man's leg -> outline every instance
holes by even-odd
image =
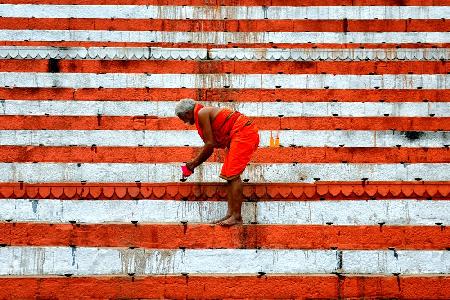
[[[218,223],[221,225],[228,226],[242,223],[241,209],[243,201],[243,187],[240,175],[244,170],[251,159],[252,154],[256,151],[259,143],[259,136],[256,127],[252,126],[253,127],[247,127],[234,135],[231,141],[229,150],[225,158],[220,177],[228,181],[228,212],[232,214],[226,219]]]
[[[243,200],[243,189],[242,182],[240,176],[229,181],[228,182],[228,198],[231,194],[231,200],[229,197],[228,206],[228,212],[232,213],[228,218],[218,223],[219,225],[226,226],[230,226],[238,224],[242,224],[242,217],[241,212]]]
[[[213,224],[216,224],[221,222],[227,219],[231,216],[232,198],[231,185],[229,181],[227,184],[227,211],[226,215],[218,220],[214,221]]]

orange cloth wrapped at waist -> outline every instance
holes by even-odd
[[[253,154],[257,149],[259,144],[259,139],[258,130],[254,124],[248,124],[245,118],[238,118],[231,132],[231,142],[226,151],[227,151],[220,175],[220,177],[226,180],[232,180],[240,176],[250,161]]]

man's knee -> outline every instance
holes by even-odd
[[[242,181],[241,180],[240,175],[239,174],[237,177],[227,180],[227,183],[230,184],[234,184]]]

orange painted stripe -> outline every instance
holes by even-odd
[[[387,102],[420,102],[424,101],[435,102],[450,102],[450,89],[434,90],[419,89],[413,90],[375,90],[347,89],[343,90],[337,89],[221,89],[155,88],[150,89],[140,88],[123,88],[119,89],[107,88],[100,89],[86,88],[79,89],[63,88],[0,88],[0,99],[19,100],[70,100],[97,101],[101,100],[122,101],[177,101],[182,98],[192,98],[199,101],[213,101],[224,102],[232,100],[238,102],[268,102],[280,100],[286,102],[324,102],[334,100],[344,102],[377,102],[381,100]]]
[[[450,276],[444,275],[382,276],[340,275],[275,275],[269,274],[262,276],[253,275],[237,276],[218,276],[192,275],[186,276],[153,276],[121,277],[113,276],[103,277],[99,276],[66,278],[62,277],[0,277],[0,299],[30,299],[38,297],[45,299],[62,298],[116,299],[147,298],[176,299],[319,299],[364,298],[378,299],[383,298],[410,299],[450,299]]]
[[[189,127],[176,117],[160,118],[153,116],[138,116],[134,117],[122,116],[60,116],[0,115],[0,130],[79,130],[181,130],[186,129],[195,130],[192,126]],[[260,130],[357,130],[391,130],[414,131],[435,131],[439,130],[446,131],[450,130],[450,117],[284,117],[280,118],[276,117],[256,117],[252,118]]]
[[[228,48],[232,47],[245,48],[306,48],[321,48],[348,49],[365,48],[369,49],[376,48],[386,49],[399,47],[404,48],[450,48],[450,43],[344,43],[298,43],[294,44],[288,43],[230,43],[225,45],[219,44],[185,43],[166,43],[162,42],[158,43],[146,42],[104,42],[100,41],[96,42],[92,41],[0,41],[0,46],[43,46],[66,47],[144,47],[193,48]]]
[[[404,250],[444,250],[450,246],[450,229],[439,226],[356,226],[312,225],[250,225],[225,228],[221,226],[201,225],[197,224],[185,226],[181,225],[139,224],[73,224],[19,223],[0,223],[0,244],[5,244],[9,246],[67,246],[72,245],[82,247],[134,247],[160,249],[176,249],[180,248],[195,249],[215,249],[219,248],[250,249],[260,248],[267,249],[329,249],[333,247],[343,250],[376,250],[391,247]]]
[[[123,183],[86,183],[82,182],[63,183],[59,182],[49,183],[34,183],[34,184],[19,182],[0,183],[0,197],[15,199],[96,199],[102,200],[133,199],[143,199],[192,200],[225,201],[227,193],[225,183]],[[417,181],[413,182],[397,181],[389,181],[383,182],[379,181],[337,182],[326,182],[318,181],[312,184],[302,183],[276,183],[244,184],[243,191],[245,199],[263,201],[268,200],[275,201],[322,200],[326,199],[335,200],[376,199],[431,199],[435,200],[450,199],[450,185],[448,181],[440,182]]]
[[[190,61],[168,60],[58,60],[54,61],[38,59],[34,59],[31,65],[29,59],[0,60],[0,69],[4,72],[54,72],[69,73],[137,73],[170,74],[186,73],[191,74],[212,74],[221,73],[244,74],[348,74],[354,75],[381,74],[447,74],[450,70],[450,63],[446,61],[328,61]]]
[[[0,162],[53,162],[68,163],[72,162],[87,163],[132,163],[136,162],[149,163],[183,162],[197,154],[201,148],[187,147],[101,147],[97,146],[89,147],[74,147],[64,146],[58,147],[36,146],[0,146]],[[343,162],[356,163],[450,163],[450,148],[365,148],[315,147],[289,148],[259,148],[253,156],[251,162],[258,163],[338,163]],[[213,162],[223,162],[224,154],[222,150],[217,150],[208,161]]]
[[[216,6],[220,5],[229,6],[369,6],[373,5],[390,6],[445,6],[450,5],[449,0],[305,0],[300,2],[297,0],[3,0],[2,3],[7,4],[69,4],[92,5],[175,5]]]
[[[219,31],[224,32],[301,32],[305,31],[318,32],[447,32],[450,28],[450,23],[441,19],[416,19],[400,20],[396,19],[380,20],[266,20],[182,20],[156,19],[119,19],[69,18],[26,18],[12,17],[10,18],[0,18],[0,29],[22,30],[101,30],[134,31],[162,31],[205,32]]]

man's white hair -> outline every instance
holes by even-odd
[[[196,103],[193,99],[185,98],[187,99],[181,99],[177,104],[175,108],[175,114],[179,117],[185,115],[187,112],[192,111],[193,111]]]

